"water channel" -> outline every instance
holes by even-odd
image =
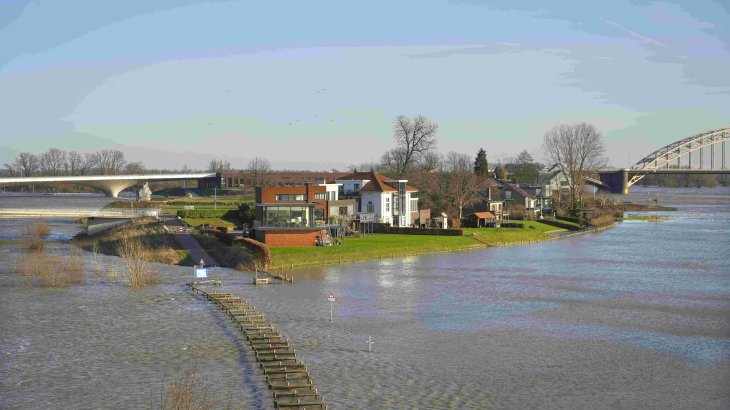
[[[730,408],[730,199],[730,189],[662,189],[633,187],[628,199],[639,202],[660,198],[660,204],[679,207],[679,212],[657,212],[673,218],[663,222],[626,221],[609,230],[544,243],[360,263],[294,271],[294,286],[250,286],[251,274],[222,269],[216,272],[225,289],[250,301],[290,339],[331,409],[380,409],[543,408],[547,409]],[[13,242],[28,220],[0,220],[0,408],[153,408],[159,401],[161,386],[182,367],[195,363],[200,375],[221,396],[229,394],[248,409],[274,408],[258,368],[230,321],[182,285],[192,276],[189,267],[159,266],[165,275],[161,284],[140,290],[126,289],[115,279],[95,275],[88,253],[85,284],[59,290],[25,289],[13,269],[20,247]],[[32,206],[87,207],[105,205],[107,198],[0,197],[0,207]],[[48,247],[63,254],[70,250],[69,238],[81,228],[69,219],[48,220],[53,235]],[[117,258],[105,257],[104,268],[116,269]],[[333,323],[327,295],[335,293]],[[368,335],[375,342],[368,352]]]

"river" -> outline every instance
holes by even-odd
[[[223,289],[247,298],[290,339],[331,409],[478,408],[612,409],[655,408],[730,408],[730,203],[730,189],[672,189],[635,187],[627,198],[638,203],[658,198],[661,205],[676,206],[680,212],[658,212],[673,218],[663,222],[626,221],[609,230],[544,243],[368,262],[294,271],[295,285],[252,287],[249,274],[222,269],[214,274],[223,280]],[[230,392],[235,402],[256,410],[274,407],[260,373],[231,322],[181,284],[192,276],[189,268],[160,266],[165,275],[161,284],[140,290],[125,289],[117,280],[94,275],[88,254],[86,282],[61,290],[24,289],[12,268],[19,248],[8,240],[28,221],[0,220],[0,341],[0,408],[150,408],[150,402],[159,403],[160,387],[183,366],[194,362],[192,351],[198,351],[197,367],[201,375],[220,396]],[[53,250],[69,252],[68,238],[81,228],[67,220],[51,220]],[[85,203],[86,198],[15,198],[15,203],[45,201],[46,206],[71,206],[66,202]],[[332,324],[327,294],[335,293]],[[105,269],[116,267],[117,258],[105,257]],[[374,343],[368,352],[368,335]]]

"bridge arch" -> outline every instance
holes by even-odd
[[[699,169],[704,169],[704,147],[711,147],[711,162],[710,169],[713,170],[717,169],[715,165],[715,146],[721,143],[721,169],[725,171],[726,167],[725,152],[726,154],[726,141],[730,140],[730,127],[705,132],[683,139],[667,145],[651,153],[640,160],[629,169],[632,176],[628,182],[628,186],[635,184],[650,172],[664,168],[668,169],[671,162],[676,161],[677,168],[681,168],[681,161],[683,157],[687,158],[690,171],[692,168],[692,153],[699,150],[700,164]]]

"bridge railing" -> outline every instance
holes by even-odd
[[[125,217],[130,218],[146,216],[153,217],[158,217],[160,213],[161,209],[121,209],[112,208],[108,209],[88,208],[48,208],[26,209],[9,209],[0,209],[0,216],[7,217],[40,216],[46,216],[50,217],[57,216],[90,217]]]

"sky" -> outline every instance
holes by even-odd
[[[261,2],[172,0],[107,2],[103,1],[48,1],[0,0],[0,165],[14,160],[20,152],[41,153],[52,147],[88,153],[104,149],[121,149],[128,161],[140,161],[149,168],[204,169],[211,159],[228,160],[234,168],[244,168],[251,157],[267,157],[275,169],[346,170],[348,165],[377,161],[383,153],[395,146],[391,124],[398,115],[422,115],[439,125],[438,152],[453,151],[474,155],[483,147],[492,163],[526,150],[542,161],[541,142],[546,131],[560,123],[590,122],[603,131],[610,165],[625,167],[663,146],[701,132],[730,126],[730,3],[706,1],[669,2],[615,1],[608,2],[474,1]]]

